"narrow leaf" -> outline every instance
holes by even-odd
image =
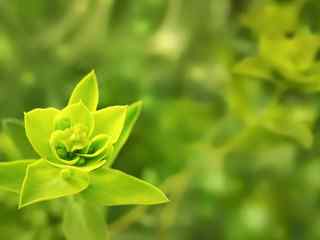
[[[84,77],[78,84],[73,91],[69,100],[68,105],[69,105],[80,102],[81,101],[85,104],[90,111],[95,111],[97,107],[99,98],[99,94],[98,85],[95,73],[96,72],[92,71]]]
[[[37,202],[59,198],[61,197],[73,195],[80,192],[86,188],[87,188],[89,180],[88,174],[85,172],[75,168],[68,168],[62,169],[54,166],[50,164],[45,160],[40,160],[28,166],[21,190],[19,207],[21,208],[26,206]]]
[[[100,168],[92,172],[90,176],[90,184],[88,188],[80,194],[88,201],[107,206],[122,205],[138,204],[145,205],[158,204],[168,202],[168,200],[164,193],[153,185],[117,170]]]
[[[113,155],[109,161],[107,166],[111,166],[123,146],[127,140],[139,116],[142,108],[142,102],[138,101],[129,106],[127,112],[126,118],[123,129],[119,138],[117,142],[115,143],[114,148]]]

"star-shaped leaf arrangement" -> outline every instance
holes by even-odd
[[[82,201],[101,206],[107,206],[133,204],[155,204],[164,203],[169,200],[159,189],[148,183],[110,167],[122,147],[126,141],[141,111],[142,103],[138,102],[128,106],[113,106],[97,110],[99,95],[98,84],[94,70],[81,80],[73,91],[66,107],[60,110],[55,108],[38,108],[26,113],[24,119],[24,124],[26,136],[39,157],[35,159],[27,159],[0,163],[0,188],[19,194],[19,208],[38,202],[70,196],[80,196]]]

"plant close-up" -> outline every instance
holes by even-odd
[[[320,240],[320,0],[123,0],[59,0],[53,1],[33,0],[27,1],[12,0],[0,2],[0,239],[31,240],[291,240]]]
[[[60,198],[64,198],[67,206],[64,211],[64,232],[67,239],[106,239],[105,234],[103,211],[96,209],[100,206],[109,206],[135,204],[158,204],[168,202],[167,197],[157,188],[146,182],[111,168],[111,165],[127,139],[140,113],[142,106],[142,102],[137,102],[130,105],[108,107],[97,110],[99,95],[98,84],[94,70],[81,80],[72,92],[66,107],[61,110],[54,108],[37,108],[24,114],[24,124],[26,136],[33,148],[35,158],[0,163],[0,188],[19,194],[19,209],[38,202]],[[24,138],[23,133],[16,137]]]

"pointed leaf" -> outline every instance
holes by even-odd
[[[85,104],[90,111],[95,111],[97,107],[99,98],[99,94],[98,85],[95,73],[96,72],[92,71],[84,77],[78,84],[73,91],[69,100],[68,105],[69,105],[80,102],[81,101]]]
[[[50,164],[45,160],[40,160],[28,166],[21,190],[19,208],[38,202],[73,195],[82,191],[88,186],[89,178],[87,173],[78,169],[74,168],[68,168],[62,169],[54,166]]]
[[[95,112],[94,111],[95,125],[94,135],[102,134],[106,134],[110,136],[111,136],[111,142],[114,143],[117,141],[122,131],[125,122],[127,111],[128,106],[111,106],[113,107],[108,107]]]
[[[22,121],[15,119],[7,119],[3,121],[3,130],[4,132],[11,140],[13,142],[20,157],[28,159],[39,157],[38,156],[35,152],[26,136],[24,125]]]
[[[149,205],[154,204],[158,204],[168,202],[167,197],[159,189],[152,185],[142,180],[141,180],[117,170],[100,168],[92,172],[90,176],[90,184],[88,188],[80,194],[88,201],[107,206],[121,205],[138,204]]]
[[[84,201],[80,198],[71,198],[71,197],[67,199],[67,204],[65,210],[63,224],[63,230],[65,234],[67,240],[86,240],[90,239],[99,240],[106,240],[106,227],[104,215],[104,209],[102,206],[98,206],[89,202]]]
[[[26,169],[28,165],[35,162],[37,160],[19,160],[21,161],[4,162],[0,163],[0,188],[9,191],[19,193],[22,183],[26,173]]]
[[[142,108],[142,102],[138,101],[129,106],[127,112],[126,118],[123,129],[119,138],[117,142],[115,143],[114,148],[113,155],[109,161],[108,166],[112,165],[113,162],[117,156],[123,146],[127,140],[139,116]]]
[[[38,108],[31,111],[25,114],[25,124],[26,134],[31,144],[36,152],[43,158],[51,158],[52,156],[51,150],[49,144],[49,139],[51,134],[54,130],[54,118],[59,114],[59,110],[52,108],[48,108],[42,109]]]

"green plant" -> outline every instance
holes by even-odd
[[[137,102],[129,106],[113,106],[96,111],[99,96],[97,80],[93,71],[80,81],[72,93],[67,106],[61,110],[54,108],[38,108],[26,113],[24,119],[25,135],[20,133],[24,126],[15,121],[7,122],[6,127],[16,145],[23,151],[18,154],[29,157],[24,160],[6,162],[0,164],[0,188],[19,194],[19,208],[38,202],[65,197],[66,204],[63,227],[67,239],[105,239],[105,233],[104,212],[101,206],[108,206],[132,204],[156,204],[168,202],[167,197],[158,189],[150,184],[110,167],[129,135],[141,111],[142,103]],[[25,145],[28,139],[34,150]],[[35,155],[41,156],[36,159]]]

